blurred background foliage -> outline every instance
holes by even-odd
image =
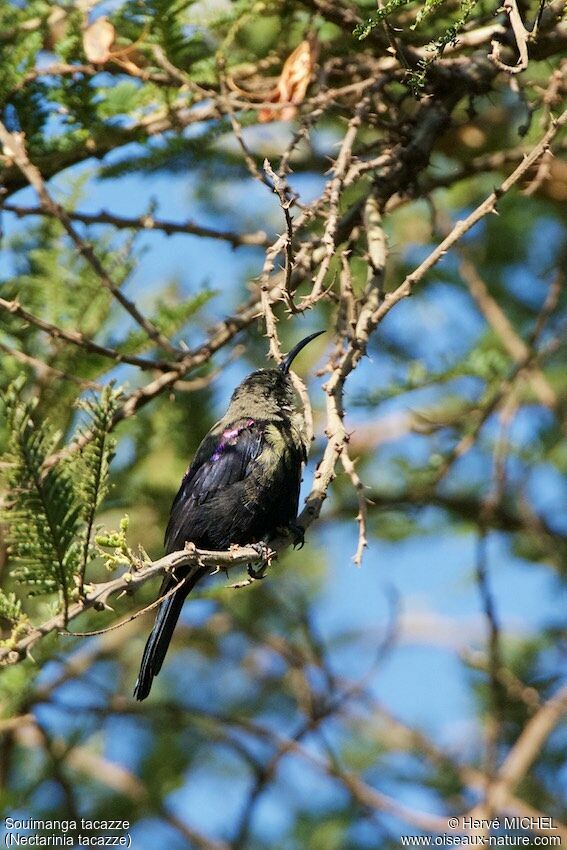
[[[360,571],[351,562],[357,543],[357,497],[345,473],[338,475],[303,550],[282,554],[263,581],[236,592],[217,578],[191,595],[152,697],[141,706],[130,697],[152,613],[96,638],[49,635],[34,646],[31,658],[0,670],[0,776],[2,811],[13,816],[128,819],[135,846],[321,850],[399,847],[400,834],[435,833],[434,819],[471,811],[537,713],[566,683],[565,589],[567,547],[565,293],[567,167],[564,135],[545,171],[516,188],[387,316],[369,342],[368,355],[347,382],[345,404],[350,443],[368,498],[368,545]],[[266,250],[285,226],[278,199],[246,166],[278,161],[297,132],[304,131],[290,155],[289,185],[299,201],[292,214],[319,197],[361,95],[354,85],[384,73],[353,150],[363,162],[417,131],[413,122],[427,97],[440,97],[443,56],[465,63],[490,50],[490,37],[472,37],[506,21],[491,2],[387,2],[379,14],[371,2],[329,3],[325,0],[61,3],[33,0],[0,5],[0,95],[4,125],[12,132],[24,132],[28,152],[58,201],[77,215],[76,227],[119,286],[174,346],[194,350],[207,340],[207,331],[254,298]],[[67,445],[86,415],[76,404],[112,381],[132,394],[156,374],[67,341],[4,306],[16,301],[34,317],[127,357],[169,358],[124,312],[56,218],[37,215],[37,199],[10,158],[4,156],[0,312],[0,389],[19,379],[36,421],[57,431],[57,446]],[[523,75],[496,74],[484,91],[457,99],[427,161],[389,197],[384,220],[389,246],[385,288],[391,292],[530,150],[565,99],[564,28],[552,18]],[[128,542],[159,558],[171,500],[201,438],[223,410],[233,387],[248,370],[266,365],[265,325],[257,320],[200,365],[117,425],[108,491],[95,522],[110,529],[129,515]],[[305,315],[290,315],[281,303],[276,307],[283,350],[319,326],[330,329],[297,363],[315,407],[315,439],[305,477],[305,495],[325,445],[324,365],[336,321],[341,252],[337,250],[325,278],[330,294]],[[557,721],[511,792],[519,811],[567,818],[566,732]],[[316,37],[319,53],[307,101],[290,120],[260,122],[252,97],[270,99],[286,58],[306,38]],[[9,510],[2,535],[0,581],[5,594],[15,593],[29,621],[40,623],[58,609],[57,593],[32,596],[14,577],[6,546]],[[110,625],[154,599],[158,582],[112,602],[114,611],[87,612],[69,626],[81,632]],[[355,293],[361,293],[367,278],[366,234],[360,221],[344,239]],[[377,170],[370,167],[341,191],[340,213],[356,210],[372,189]],[[94,62],[86,47],[85,30],[102,17],[114,32],[107,57]],[[315,215],[299,234],[315,247],[325,228],[325,215]],[[99,557],[88,565],[87,581],[105,581],[108,575]],[[538,4],[521,3],[525,21],[536,20]],[[355,88],[317,104],[316,97],[353,84]],[[6,417],[1,418],[0,446],[9,452]],[[310,275],[304,269],[296,291],[307,294]],[[9,641],[11,611],[6,608],[2,634]],[[236,110],[245,148],[233,132]],[[170,232],[158,222],[189,223]]]

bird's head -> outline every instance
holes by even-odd
[[[310,335],[301,341],[294,347],[277,368],[257,370],[246,377],[235,390],[232,396],[226,417],[233,420],[248,416],[254,419],[272,419],[288,415],[294,410],[294,389],[289,373],[292,362],[299,352],[311,341],[325,331],[319,331]]]

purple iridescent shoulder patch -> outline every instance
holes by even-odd
[[[221,439],[217,448],[211,457],[213,461],[218,460],[227,447],[235,444],[240,433],[250,427],[254,424],[254,420],[249,418],[246,422],[233,428],[227,428],[222,432]]]

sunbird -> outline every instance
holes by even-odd
[[[283,529],[290,529],[296,537],[301,532],[296,525],[302,469],[307,457],[307,446],[303,417],[296,407],[293,385],[289,372],[293,360],[304,347],[324,331],[319,331],[306,337],[296,345],[278,367],[254,371],[243,380],[234,391],[225,414],[204,437],[174,499],[165,535],[166,554],[184,549],[186,543],[191,542],[199,549],[225,551],[231,546],[267,542]],[[182,567],[164,577],[158,598],[164,596],[180,583],[179,588],[161,603],[144,651],[134,694],[139,702],[149,695],[154,677],[159,673],[186,597],[207,572],[206,568],[197,570],[191,578],[181,584],[190,570]]]

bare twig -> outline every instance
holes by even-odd
[[[515,37],[519,56],[517,64],[514,66],[509,65],[502,61],[501,56],[501,45],[499,41],[495,39],[492,42],[492,50],[490,57],[499,69],[511,74],[517,74],[524,70],[528,67],[528,42],[531,34],[524,26],[517,4],[516,0],[504,0],[502,7],[508,15],[511,27]]]
[[[269,244],[268,239],[264,231],[258,231],[254,233],[240,234],[230,231],[224,231],[200,225],[190,220],[182,222],[174,222],[158,218],[151,214],[146,214],[135,217],[120,216],[109,212],[89,213],[67,210],[66,213],[71,221],[78,221],[88,225],[93,224],[107,224],[120,229],[144,230],[162,232],[167,235],[180,234],[187,234],[227,242],[235,248],[243,246],[252,246],[265,247]],[[3,208],[20,218],[28,216],[53,216],[52,212],[40,204],[35,206],[4,203]]]
[[[325,249],[325,253],[318,272],[314,280],[311,293],[302,300],[298,309],[303,310],[307,309],[320,299],[325,279],[336,247],[335,242],[338,228],[339,216],[339,206],[342,189],[352,157],[352,151],[363,117],[369,106],[369,99],[365,96],[358,105],[345,133],[338,156],[332,169],[333,176],[328,189],[328,209],[325,228],[321,241]]]
[[[79,387],[100,390],[102,385],[87,379],[83,379],[52,366],[40,359],[0,342],[0,349],[11,357],[20,362],[30,366],[35,370],[40,380],[48,377],[52,378],[65,380],[75,384]]]
[[[0,298],[0,309],[17,316],[26,322],[37,327],[54,339],[60,339],[70,343],[90,353],[102,356],[118,363],[125,363],[135,366],[141,370],[170,371],[176,365],[162,360],[153,360],[133,355],[124,354],[115,349],[100,345],[77,331],[70,331],[49,323],[37,316],[24,309],[17,300],[10,301]]]
[[[501,42],[495,38],[491,42],[492,51],[490,57],[498,68],[510,74],[517,74],[527,69],[529,60],[528,53],[528,43],[536,38],[545,3],[545,0],[541,0],[538,16],[531,31],[525,27],[518,7],[517,0],[503,0],[502,9],[507,13],[518,51],[518,60],[515,66],[509,65],[501,60]]]
[[[36,191],[45,210],[58,219],[76,246],[79,252],[91,266],[105,287],[111,292],[113,296],[155,343],[177,357],[179,353],[160,332],[153,323],[144,317],[133,302],[124,295],[120,288],[112,279],[105,269],[91,245],[83,240],[73,225],[66,211],[52,199],[38,168],[31,163],[27,155],[22,134],[10,133],[0,121],[0,139],[5,153],[18,167]]]
[[[457,223],[448,235],[428,256],[394,291],[387,296],[383,304],[377,308],[376,313],[373,318],[376,323],[382,320],[395,304],[410,295],[414,286],[421,281],[427,272],[479,221],[487,215],[495,212],[499,199],[518,183],[531,167],[547,150],[558,133],[567,123],[567,109],[553,123],[540,141],[508,177],[465,219]]]
[[[468,260],[462,260],[460,266],[460,275],[466,283],[472,296],[482,311],[487,321],[498,335],[507,351],[514,359],[516,363],[523,362],[529,359],[530,349],[515,330],[512,324],[498,303],[492,296],[472,263]],[[557,395],[540,369],[533,365],[526,373],[529,382],[539,401],[544,405],[552,409],[557,406]]]
[[[285,262],[285,276],[284,289],[289,308],[293,312],[297,312],[293,300],[293,294],[291,291],[291,282],[293,266],[293,219],[290,212],[290,208],[293,202],[293,196],[290,197],[290,192],[283,178],[274,172],[267,158],[264,161],[264,170],[272,180],[274,187],[274,191],[277,193],[286,223]]]
[[[540,755],[547,740],[567,711],[567,686],[563,686],[555,695],[545,702],[539,710],[526,724],[522,732],[512,747],[499,771],[495,781],[491,788],[490,801],[494,811],[500,811],[505,809],[509,802],[511,797],[531,766]],[[481,817],[486,807],[481,803],[470,814],[474,817]]]
[[[199,569],[203,567],[214,569],[220,566],[226,570],[256,562],[260,555],[255,547],[237,547],[224,552],[198,550],[193,546],[181,551],[172,553],[150,564],[143,565],[138,569],[127,572],[117,578],[93,586],[81,600],[70,605],[66,617],[65,612],[55,615],[40,625],[32,627],[26,635],[12,644],[0,648],[0,665],[14,664],[25,658],[34,644],[49,633],[64,630],[67,624],[89,609],[106,610],[109,598],[124,591],[132,592],[152,578],[163,573],[173,572],[180,567],[192,567],[188,574],[187,580]],[[289,540],[285,538],[273,543],[274,548],[289,545]]]

